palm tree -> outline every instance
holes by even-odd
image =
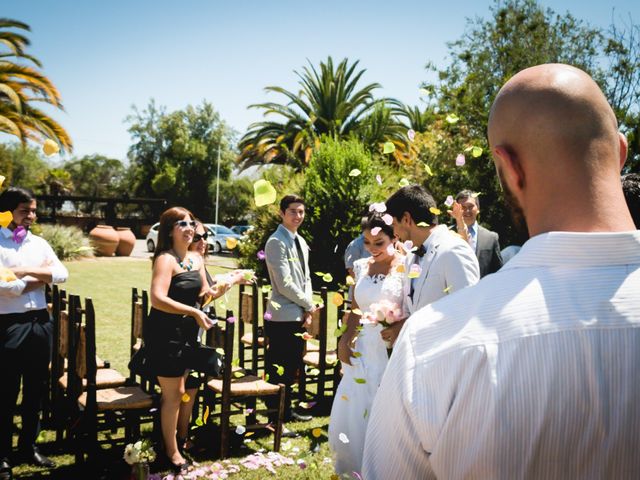
[[[0,132],[17,136],[24,145],[28,139],[42,144],[47,138],[56,141],[62,149],[69,151],[72,149],[72,141],[63,127],[41,110],[35,107],[34,103],[41,102],[49,104],[63,110],[59,92],[50,80],[37,69],[42,67],[38,60],[24,51],[30,43],[24,34],[9,29],[31,30],[27,24],[11,19],[0,18],[0,44],[9,51],[0,51]],[[37,68],[16,62],[19,60],[34,64]]]
[[[303,67],[302,73],[294,72],[298,77],[301,91],[297,94],[276,86],[267,86],[265,90],[283,95],[288,101],[287,105],[273,102],[252,105],[248,108],[259,108],[264,110],[264,115],[274,114],[281,117],[281,121],[263,121],[251,124],[239,144],[241,151],[239,161],[242,168],[271,163],[292,165],[299,169],[308,163],[313,149],[317,147],[323,134],[337,138],[345,138],[351,135],[359,136],[368,117],[374,113],[377,105],[384,105],[388,99],[374,99],[372,92],[381,86],[377,83],[371,83],[359,89],[357,84],[366,70],[356,71],[358,60],[349,66],[347,58],[343,59],[335,68],[331,56],[325,62],[320,62],[320,72],[309,62],[309,67]]]

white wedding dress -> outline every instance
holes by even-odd
[[[388,361],[387,349],[380,335],[382,325],[364,324],[356,339],[354,350],[362,355],[351,359],[352,365],[342,363],[343,376],[335,396],[331,412],[328,434],[330,447],[333,453],[335,472],[347,478],[352,478],[352,472],[361,473],[365,434],[369,415],[374,398]],[[359,260],[354,263],[355,283],[354,295],[359,309],[366,314],[370,305],[384,299],[402,306],[403,288],[403,276],[393,267],[388,275],[368,276],[368,258]]]

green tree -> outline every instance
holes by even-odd
[[[424,170],[421,174],[422,180],[435,191],[436,197],[440,199],[463,188],[469,188],[483,193],[481,220],[500,233],[503,244],[519,241],[511,225],[487,146],[486,131],[489,110],[494,97],[503,84],[518,71],[537,64],[555,62],[572,64],[590,73],[603,88],[621,120],[623,130],[631,130],[637,127],[639,62],[638,46],[629,42],[629,34],[620,31],[604,32],[568,14],[558,14],[550,9],[545,9],[534,0],[495,0],[488,19],[479,18],[469,19],[464,34],[456,41],[449,44],[451,63],[438,71],[432,64],[427,67],[437,73],[438,82],[424,84],[430,105],[434,105],[439,113],[429,130],[421,140],[421,149],[415,158],[418,164],[428,164],[433,177]],[[465,167],[456,167],[455,158],[466,151],[466,163]],[[481,154],[474,158],[470,153],[473,146],[479,147]],[[637,153],[632,152],[631,157],[637,159]],[[629,31],[638,33],[632,25]],[[610,70],[620,74],[610,75]]]
[[[72,150],[72,141],[65,129],[41,109],[34,107],[38,103],[44,103],[63,110],[59,92],[50,80],[37,69],[43,67],[36,58],[26,53],[25,49],[30,45],[29,39],[22,33],[31,31],[27,24],[12,19],[0,18],[0,98],[0,131],[15,136],[24,144],[29,140],[42,144],[47,138],[57,142],[60,147],[68,151]]]
[[[0,144],[0,173],[6,177],[3,187],[14,186],[30,189],[37,193],[46,193],[46,181],[48,177],[50,167],[48,163],[43,157],[41,153],[41,149],[30,146],[23,146],[17,143],[9,143],[7,144]]]
[[[188,106],[184,109],[169,113],[163,108],[157,106],[152,99],[147,108],[141,111],[134,107],[133,112],[126,120],[130,125],[129,131],[133,139],[133,144],[129,150],[131,172],[128,176],[133,182],[131,189],[135,195],[145,197],[162,197],[167,199],[170,204],[179,204],[192,210],[197,216],[207,219],[212,218],[214,207],[214,199],[210,194],[210,184],[216,180],[218,151],[220,151],[221,160],[220,179],[224,180],[229,178],[235,155],[231,148],[234,141],[234,133],[221,118],[210,103],[205,101],[199,106]]]
[[[240,165],[244,168],[254,165],[269,164],[288,164],[300,169],[308,164],[313,150],[320,146],[320,138],[325,135],[335,138],[362,137],[362,129],[378,104],[384,105],[388,99],[374,99],[373,92],[381,86],[377,83],[371,83],[360,88],[358,84],[366,70],[357,70],[358,60],[350,65],[346,58],[335,66],[330,56],[325,63],[321,61],[319,71],[310,63],[308,67],[303,67],[302,73],[294,72],[298,77],[301,89],[298,94],[277,86],[266,86],[265,91],[284,95],[287,104],[272,102],[253,105],[249,107],[263,109],[265,116],[273,114],[281,117],[281,121],[263,121],[252,124],[240,142]],[[366,129],[368,145],[373,148],[386,141],[396,139],[389,126],[378,130],[370,128]],[[378,109],[377,117],[369,121],[369,126],[373,123],[380,125],[381,115]],[[381,136],[371,136],[372,132],[380,132]]]
[[[106,157],[98,154],[86,155],[80,158],[74,159],[64,162],[62,168],[68,172],[73,186],[73,193],[76,195],[81,195],[103,197],[109,197],[121,195],[125,192],[123,184],[125,176],[126,168],[120,160]]]

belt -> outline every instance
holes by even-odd
[[[5,325],[11,323],[25,323],[36,322],[43,323],[48,322],[50,318],[47,309],[42,309],[38,310],[33,310],[25,312],[4,314],[0,314],[0,325]]]

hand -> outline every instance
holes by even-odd
[[[393,346],[406,320],[400,320],[395,322],[388,327],[384,329],[380,332],[382,339],[388,343]]]
[[[206,331],[210,329],[213,325],[213,324],[206,313],[198,309],[194,309],[193,317],[194,317],[198,325]]]
[[[233,284],[241,284],[248,285],[252,284],[256,282],[256,276],[254,270],[239,270],[235,270],[233,273]]]
[[[313,311],[308,311],[310,312],[305,311],[303,315],[303,325],[306,330],[309,331],[310,326],[311,327],[313,315]]]
[[[352,365],[351,358],[355,358],[353,349],[354,345],[355,337],[350,336],[345,333],[340,339],[338,346],[338,359],[345,364]]]
[[[215,285],[211,286],[208,291],[204,295],[205,297],[210,296],[214,299],[216,299],[220,297],[226,293],[230,289],[232,285],[221,281],[218,281]]]
[[[455,201],[452,206],[452,210],[448,210],[448,213],[452,218],[456,220],[457,225],[459,226],[464,223],[463,216],[463,212],[461,204],[456,201]]]

